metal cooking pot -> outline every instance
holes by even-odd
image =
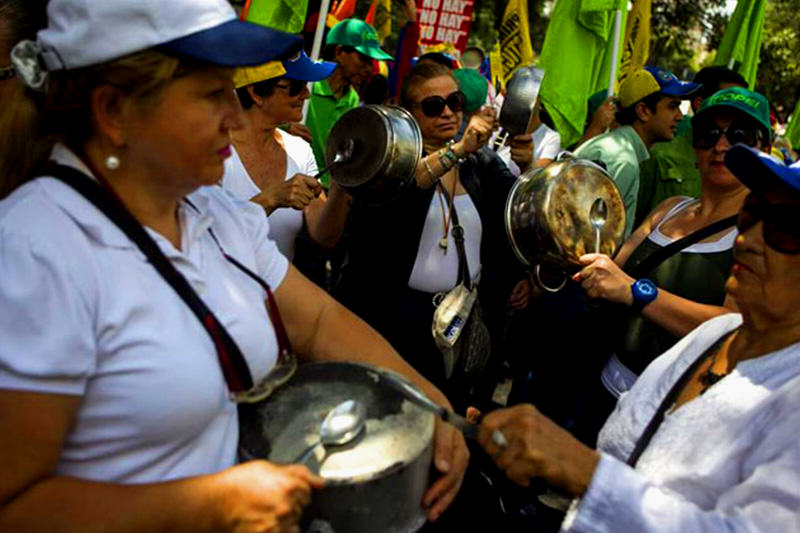
[[[625,225],[625,210],[622,198],[616,185],[603,168],[591,161],[574,158],[563,153],[558,160],[545,167],[531,170],[518,179],[508,196],[505,213],[505,226],[510,243],[519,260],[527,267],[535,270],[539,277],[540,266],[549,272],[560,274],[563,281],[558,287],[538,280],[545,289],[555,291],[563,287],[567,276],[580,270],[579,256],[596,251],[596,231],[590,220],[592,205],[600,198],[606,203],[606,221],[600,231],[600,252],[612,257],[623,239]]]
[[[411,114],[401,107],[393,106],[368,105],[347,111],[334,125],[328,138],[326,150],[326,163],[332,163],[337,152],[345,150],[349,142],[353,142],[351,158],[333,166],[330,171],[333,180],[352,195],[356,201],[369,205],[381,205],[393,200],[414,181],[417,165],[422,153],[422,136],[418,125]]]
[[[505,97],[498,118],[500,126],[511,136],[533,132],[534,112],[539,92],[545,73],[543,69],[535,67],[522,67],[516,70],[507,86]]]
[[[367,407],[366,429],[352,442],[340,447],[328,448],[320,464],[313,465],[328,484],[312,495],[312,502],[304,514],[302,528],[306,533],[403,533],[415,531],[424,525],[427,516],[421,506],[423,495],[428,486],[433,450],[434,417],[431,413],[411,403],[396,391],[379,384],[380,380],[374,369],[367,365],[339,362],[300,365],[292,379],[261,403],[240,405],[240,455],[245,459],[262,458],[277,463],[289,463],[319,440],[320,424],[330,409],[346,399],[358,400]]]

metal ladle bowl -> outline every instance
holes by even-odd
[[[330,410],[320,425],[320,436],[319,440],[300,454],[294,463],[306,464],[316,448],[322,444],[324,450],[323,456],[319,461],[320,466],[324,460],[330,447],[344,445],[355,439],[365,429],[366,409],[363,403],[350,399],[340,403]]]

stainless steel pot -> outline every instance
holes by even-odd
[[[395,199],[405,188],[413,183],[418,163],[422,153],[422,135],[416,122],[410,113],[401,107],[370,105],[349,110],[335,123],[328,138],[326,150],[326,160],[328,164],[332,163],[336,153],[344,149],[349,142],[354,142],[350,159],[336,165],[330,170],[332,179],[351,194],[355,200],[370,205],[381,205]]]
[[[292,379],[260,404],[240,405],[240,453],[244,459],[261,458],[278,463],[289,463],[318,440],[320,423],[332,407],[347,399],[356,399],[367,407],[366,428],[358,438],[346,445],[328,449],[321,464],[311,464],[327,482],[325,488],[313,494],[311,504],[304,515],[302,530],[311,533],[404,533],[418,530],[427,520],[420,503],[428,485],[433,449],[434,416],[410,402],[397,392],[380,384],[380,378],[370,366],[350,363],[315,363],[300,366]],[[322,459],[321,451],[316,458]]]
[[[595,252],[597,231],[590,221],[592,206],[599,198],[605,202],[607,211],[605,223],[600,231],[599,251],[610,256],[614,255],[623,238],[625,226],[625,207],[618,188],[602,167],[588,160],[576,159],[568,155],[561,155],[558,160],[543,168],[533,169],[519,178],[509,194],[506,205],[505,222],[508,237],[515,254],[526,267],[536,270],[538,276],[541,268],[560,274],[562,279],[580,269],[579,259],[583,254]],[[540,278],[540,284],[547,290],[559,290],[562,286],[543,283]]]
[[[545,73],[543,69],[535,67],[520,67],[513,75],[507,86],[505,95],[498,119],[500,126],[511,136],[533,132],[534,113],[539,92]]]

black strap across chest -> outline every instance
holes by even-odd
[[[54,177],[73,188],[102,212],[135,243],[166,282],[170,285],[196,316],[213,340],[220,364],[230,392],[241,392],[252,388],[253,382],[249,367],[241,351],[225,328],[197,294],[186,279],[172,264],[144,228],[127,209],[118,197],[111,191],[76,169],[64,165],[52,164],[47,170],[46,174]],[[240,268],[239,263],[234,260],[234,264]],[[276,324],[276,335],[279,328]],[[227,260],[232,260],[225,254]]]

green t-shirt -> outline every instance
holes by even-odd
[[[647,148],[637,132],[630,126],[621,126],[615,130],[595,137],[587,141],[574,152],[575,157],[602,161],[606,166],[608,172],[616,184],[621,194],[626,210],[626,218],[625,239],[632,232],[637,205],[639,186],[640,163],[648,159],[649,155]]]
[[[701,186],[700,174],[696,166],[696,153],[692,145],[692,131],[690,127],[677,135],[669,142],[657,143],[652,146],[650,152],[651,158],[640,166],[640,184],[636,217],[637,225],[657,206],[666,199],[675,196],[699,197]]]
[[[359,106],[359,94],[350,86],[345,94],[337,100],[326,79],[313,84],[307,112],[306,124],[312,135],[312,148],[318,167],[322,170],[326,165],[325,155],[327,140],[332,127],[344,113]],[[329,176],[326,172],[322,179],[323,183],[327,187],[329,183]]]

